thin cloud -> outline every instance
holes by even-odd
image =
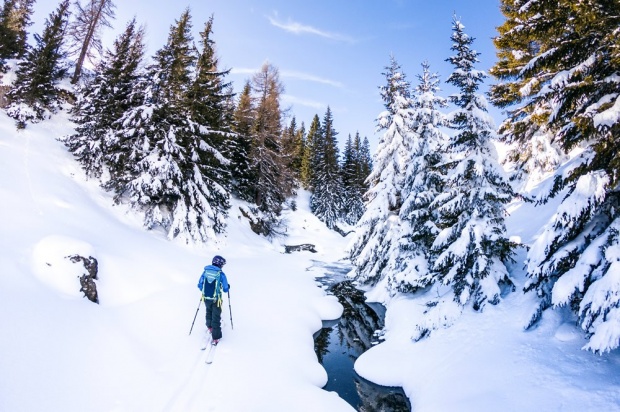
[[[258,69],[254,68],[232,68],[230,72],[232,74],[254,74],[258,72]]]
[[[289,104],[292,104],[304,106],[322,110],[326,108],[327,104],[311,100],[299,98],[285,93],[282,97],[283,101]]]
[[[337,81],[332,80],[323,78],[310,74],[300,72],[290,71],[284,71],[280,73],[283,77],[285,77],[314,82],[329,85],[335,87],[340,88],[344,87],[342,83]]]
[[[317,28],[293,21],[289,19],[286,23],[282,22],[271,16],[268,16],[270,23],[274,26],[291,33],[299,35],[302,34],[311,34],[333,40],[351,43],[355,43],[354,39],[348,36],[337,33],[329,32],[318,29]]]
[[[313,82],[327,85],[332,86],[338,88],[342,88],[345,86],[340,82],[329,79],[324,78],[314,75],[306,73],[293,71],[280,71],[281,77]],[[261,69],[255,68],[231,68],[231,74],[244,75],[252,75],[258,72]]]

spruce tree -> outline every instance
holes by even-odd
[[[106,163],[113,167],[118,167],[114,156],[116,149],[114,140],[115,128],[121,126],[117,122],[132,106],[132,91],[140,75],[139,69],[144,55],[144,29],[136,26],[135,19],[129,22],[125,30],[115,41],[112,49],[106,51],[104,57],[95,70],[93,81],[80,88],[78,94],[78,99],[73,109],[73,120],[77,125],[75,129],[76,133],[65,138],[64,142],[81,164],[89,176],[100,178],[105,169]]]
[[[24,57],[28,48],[28,34],[26,28],[32,24],[31,19],[35,0],[5,0],[0,15],[0,66],[3,66],[6,59],[16,58],[19,59]]]
[[[192,71],[197,59],[191,36],[191,17],[187,9],[170,29],[167,44],[156,52],[153,64],[147,68],[146,76],[134,87],[134,93],[143,97],[142,104],[126,112],[119,121],[124,127],[118,130],[118,163],[125,166],[112,172],[108,187],[116,191],[115,199],[119,202],[126,200],[144,213],[146,228],[162,228],[170,239],[178,237],[187,241],[199,241],[204,242],[215,239],[215,234],[223,232],[228,208],[228,193],[219,183],[208,178],[203,161],[208,151],[224,161],[224,157],[206,142],[199,130],[204,127],[193,120],[188,105],[188,92],[193,84]]]
[[[402,206],[398,212],[398,225],[391,236],[395,246],[388,256],[387,265],[389,272],[386,285],[391,294],[414,292],[429,285],[433,282],[430,272],[432,261],[430,250],[438,232],[436,224],[437,215],[431,204],[442,190],[443,179],[439,165],[442,163],[446,137],[442,130],[445,125],[445,116],[441,111],[446,105],[446,100],[439,95],[439,79],[436,73],[431,72],[429,62],[422,62],[422,74],[418,76],[418,84],[414,90],[414,102],[410,112],[410,135],[401,192]]]
[[[344,200],[339,161],[339,156],[338,145],[336,137],[337,133],[333,126],[333,117],[331,111],[328,105],[323,121],[322,126],[320,143],[315,141],[314,151],[318,154],[315,158],[315,172],[313,190],[310,201],[310,208],[313,214],[315,215],[331,229],[335,227],[342,214]]]
[[[562,196],[562,204],[529,250],[527,262],[528,282],[524,289],[536,295],[540,301],[527,326],[535,325],[547,308],[568,305],[574,310],[582,327],[590,339],[585,348],[598,352],[610,351],[620,346],[620,290],[617,280],[618,232],[620,217],[618,183],[620,159],[618,108],[620,104],[620,53],[616,44],[620,31],[620,4],[616,1],[603,0],[526,2],[522,0],[504,0],[501,7],[506,18],[495,41],[500,59],[491,72],[502,81],[492,88],[493,102],[502,107],[512,106],[506,134],[514,143],[525,144],[533,137],[527,131],[543,129],[567,154],[578,145],[581,152],[556,172],[551,189],[539,195],[538,201],[543,202],[554,196]]]
[[[64,38],[69,15],[69,0],[63,0],[55,10],[46,20],[42,35],[34,34],[36,45],[26,53],[24,61],[19,64],[14,84],[8,94],[10,104],[6,110],[8,115],[16,120],[17,128],[24,128],[27,122],[37,122],[44,119],[49,112],[53,113],[60,107],[61,99],[61,91],[58,84],[67,72],[67,66],[64,60],[66,55],[63,46]]]
[[[365,191],[364,181],[367,176],[362,174],[363,165],[362,164],[360,136],[358,132],[353,140],[349,134],[343,155],[342,176],[343,186],[345,197],[343,208],[343,219],[349,224],[354,225],[358,222],[364,211],[363,195]]]
[[[296,130],[294,138],[294,145],[293,143],[294,151],[292,157],[292,163],[291,165],[295,176],[298,182],[301,182],[301,173],[303,158],[306,151],[306,131],[305,124],[306,123],[302,122],[300,127]]]
[[[312,190],[314,178],[315,143],[319,138],[321,131],[321,126],[319,117],[315,113],[306,137],[301,163],[300,179],[303,187],[308,190]]]
[[[284,189],[287,193],[294,193],[299,184],[299,168],[296,160],[296,156],[299,151],[298,143],[297,139],[298,135],[298,130],[295,116],[294,115],[288,127],[283,128],[281,139],[282,151],[282,161],[284,169],[287,170],[287,179],[283,181]]]
[[[234,113],[234,124],[233,129],[235,133],[231,156],[232,191],[236,196],[245,201],[250,202],[254,200],[254,177],[251,166],[250,155],[252,144],[252,133],[254,118],[252,103],[251,88],[250,81],[246,82],[240,95],[238,103]]]
[[[454,17],[451,49],[455,54],[447,59],[455,68],[446,81],[460,91],[450,96],[450,101],[457,107],[447,118],[448,126],[455,131],[446,150],[443,190],[431,203],[431,208],[437,211],[436,223],[440,230],[432,247],[434,281],[451,287],[456,302],[463,306],[470,303],[475,310],[482,310],[486,303],[496,304],[500,302],[501,284],[512,284],[504,264],[510,257],[514,246],[505,236],[504,214],[506,205],[513,197],[511,188],[502,178],[503,172],[497,160],[497,154],[491,141],[495,134],[495,129],[487,110],[488,105],[485,97],[477,92],[486,77],[485,73],[474,68],[480,54],[470,48],[475,40],[464,32],[464,26]]]
[[[232,190],[231,176],[229,159],[232,155],[234,141],[232,127],[234,114],[228,102],[234,98],[231,88],[231,83],[224,80],[231,70],[219,70],[219,60],[216,55],[215,43],[212,38],[213,26],[213,16],[211,16],[200,34],[202,49],[196,64],[196,73],[192,84],[188,91],[186,101],[191,119],[196,125],[194,133],[200,136],[209,147],[215,149],[214,151],[208,150],[202,152],[200,161],[204,178],[217,182],[228,191]],[[223,202],[220,207],[225,207]]]
[[[398,256],[399,213],[402,205],[402,193],[407,163],[412,149],[411,145],[413,137],[411,126],[413,103],[410,92],[410,84],[400,66],[394,57],[390,55],[390,63],[385,72],[386,84],[380,87],[380,93],[386,109],[377,118],[378,130],[384,131],[374,155],[373,168],[368,178],[370,188],[365,194],[366,210],[357,224],[355,236],[349,248],[350,257],[355,267],[355,278],[363,284],[375,285],[391,272],[386,267],[393,251]]]

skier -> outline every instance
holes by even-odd
[[[227,261],[221,256],[217,255],[212,259],[212,264],[205,267],[198,283],[198,287],[202,292],[203,299],[206,307],[206,325],[212,337],[212,345],[217,345],[222,336],[221,324],[222,302],[222,292],[228,292],[230,287],[228,283],[227,278],[222,269]]]

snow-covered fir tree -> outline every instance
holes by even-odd
[[[533,292],[540,301],[527,326],[536,324],[545,309],[566,305],[573,309],[590,341],[583,347],[600,353],[620,347],[620,285],[619,277],[620,248],[618,237],[620,225],[619,158],[620,106],[620,52],[618,48],[620,4],[614,1],[590,0],[575,2],[564,0],[557,2],[545,1],[504,0],[501,5],[507,21],[499,28],[500,36],[495,40],[500,59],[492,72],[503,81],[492,88],[494,101],[501,105],[516,104],[519,109],[511,112],[512,118],[526,123],[521,129],[545,128],[565,153],[572,155],[570,160],[557,170],[553,185],[538,198],[543,202],[552,196],[562,196],[562,204],[530,249],[527,262],[528,280],[524,290]]]
[[[355,267],[355,278],[363,284],[375,285],[389,273],[386,267],[390,259],[395,260],[399,252],[399,215],[403,199],[402,192],[404,184],[406,168],[411,155],[413,135],[411,129],[413,103],[410,93],[410,84],[396,59],[391,55],[390,65],[385,68],[386,85],[380,87],[380,92],[386,110],[379,114],[377,121],[377,129],[384,132],[378,144],[373,160],[373,168],[367,180],[370,187],[365,195],[366,203],[366,210],[357,224],[354,238],[348,248],[351,259]],[[392,257],[393,252],[397,255]]]
[[[503,285],[513,286],[504,263],[511,257],[514,245],[506,238],[504,220],[505,206],[513,197],[511,186],[505,181],[491,140],[495,135],[495,128],[487,109],[488,105],[486,98],[477,92],[486,77],[485,72],[474,69],[480,54],[471,48],[474,39],[466,34],[460,21],[454,16],[452,28],[452,50],[455,54],[447,59],[455,68],[446,81],[458,89],[458,93],[451,95],[449,99],[457,108],[447,116],[447,125],[455,131],[445,151],[442,192],[435,197],[430,206],[437,213],[436,222],[439,231],[432,246],[432,281],[450,286],[450,291],[438,300],[443,301],[448,297],[462,306],[470,304],[474,310],[482,310],[487,303],[494,304],[499,303]]]
[[[63,0],[46,20],[42,35],[34,34],[35,46],[26,53],[25,58],[19,65],[14,83],[7,96],[10,102],[6,110],[7,114],[16,120],[17,128],[24,128],[28,122],[37,122],[45,118],[46,114],[56,112],[59,108],[62,101],[59,83],[67,72],[66,53],[64,49],[64,38],[69,17],[69,0]]]
[[[436,225],[437,213],[432,207],[432,202],[442,190],[443,182],[439,166],[443,159],[442,152],[445,148],[446,137],[441,128],[445,125],[445,115],[439,110],[446,106],[446,100],[437,94],[439,90],[439,82],[438,75],[430,71],[430,65],[426,62],[422,62],[422,74],[417,76],[418,82],[414,89],[414,103],[410,113],[410,133],[401,193],[402,203],[398,216],[399,225],[393,236],[395,246],[389,255],[387,266],[390,270],[386,285],[391,294],[414,292],[429,285],[432,281],[430,274],[431,247],[438,232]]]
[[[191,120],[200,127],[195,131],[208,146],[216,150],[200,150],[197,154],[200,158],[201,171],[205,180],[216,182],[230,192],[232,187],[230,167],[228,161],[222,161],[222,156],[229,160],[232,155],[234,142],[232,126],[234,118],[234,113],[230,103],[234,96],[231,83],[225,79],[231,70],[220,70],[214,42],[212,38],[213,26],[213,17],[211,16],[200,33],[201,52],[196,63],[196,70],[193,81],[187,93],[186,100]],[[208,201],[215,209],[227,209],[227,196],[221,198],[216,190]]]
[[[79,88],[77,101],[72,110],[73,114],[73,121],[77,124],[74,134],[65,138],[64,142],[81,164],[87,175],[99,178],[106,169],[105,165],[117,161],[112,157],[116,148],[110,146],[114,141],[115,127],[121,126],[117,122],[132,106],[133,88],[141,74],[139,70],[144,54],[144,29],[136,26],[135,19],[130,21],[125,30],[115,41],[112,49],[106,51],[104,57],[95,70],[95,74],[92,81]]]
[[[193,84],[192,73],[197,59],[196,52],[192,45],[190,13],[187,9],[170,29],[167,44],[155,54],[153,64],[147,68],[147,73],[134,88],[135,95],[142,98],[142,104],[127,111],[119,121],[124,127],[117,132],[118,151],[115,155],[119,169],[113,171],[107,186],[116,192],[115,201],[129,201],[131,205],[144,212],[146,228],[162,228],[169,238],[180,238],[193,241],[206,241],[215,239],[215,234],[223,231],[228,208],[228,192],[216,181],[210,180],[205,170],[207,166],[203,162],[207,152],[222,163],[229,162],[219,152],[205,141],[204,135],[209,132],[208,127],[193,120],[188,104],[188,91]]]
[[[310,208],[313,214],[315,215],[330,228],[334,228],[341,216],[344,201],[339,159],[339,154],[338,145],[336,137],[337,133],[334,128],[333,123],[333,116],[329,105],[323,119],[320,140],[314,140],[314,170],[313,189],[310,201]]]

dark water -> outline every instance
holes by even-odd
[[[334,391],[357,410],[367,412],[398,412],[411,410],[409,401],[401,388],[379,386],[360,377],[354,370],[353,366],[356,359],[364,352],[381,341],[380,332],[383,328],[384,310],[383,305],[366,303],[363,293],[355,288],[352,282],[344,279],[344,275],[351,267],[333,265],[322,265],[328,276],[317,280],[330,292],[338,298],[344,309],[342,317],[336,321],[326,322],[323,328],[315,336],[315,351],[320,362],[328,373],[328,382],[324,389],[330,391]]]

